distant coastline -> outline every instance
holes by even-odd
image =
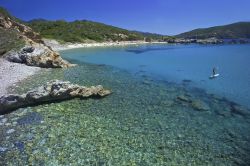
[[[60,51],[72,49],[81,48],[100,47],[106,47],[125,46],[133,45],[152,44],[205,44],[245,44],[250,42],[250,40],[242,39],[227,39],[223,40],[215,38],[209,38],[207,39],[175,39],[167,41],[157,41],[147,42],[142,40],[136,41],[131,41],[103,42],[80,43],[70,43],[72,42],[61,43],[58,41],[54,39],[43,39],[43,40],[47,46],[51,47],[52,49],[56,51]]]
[[[99,47],[104,47],[121,46],[135,45],[150,44],[168,44],[168,42],[161,42],[155,41],[151,42],[141,41],[130,41],[112,42],[101,42],[83,43],[69,43],[71,42],[60,44],[57,40],[51,39],[43,39],[43,40],[47,46],[51,47],[53,50],[57,51],[61,51],[71,49],[82,48]]]

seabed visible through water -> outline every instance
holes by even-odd
[[[51,79],[61,79],[88,86],[101,84],[106,88],[112,90],[113,94],[102,99],[77,99],[25,108],[21,108],[11,113],[0,116],[0,165],[139,165],[143,166],[150,165],[235,165],[250,165],[250,115],[247,109],[222,97],[207,93],[200,89],[189,87],[186,80],[181,85],[153,79],[143,73],[132,74],[119,69],[104,65],[95,65],[86,63],[70,69],[63,69],[47,70],[21,83],[18,88],[10,89],[11,92],[21,93],[42,84]]]

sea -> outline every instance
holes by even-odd
[[[77,98],[70,100],[41,104],[19,109],[7,114],[0,116],[0,165],[92,165],[99,166],[110,165],[119,166],[136,165],[140,166],[197,165],[217,165],[221,166],[236,165],[245,166],[250,165],[250,65],[250,44],[234,45],[198,45],[146,44],[139,45],[108,47],[83,48],[61,51],[62,57],[78,66],[65,69],[46,69],[20,83],[15,87],[10,88],[8,92],[22,94],[53,79],[66,80],[83,86],[102,85],[106,89],[112,90],[112,94],[103,98]],[[219,74],[218,78],[210,79],[214,67]]]
[[[202,88],[209,93],[214,93],[246,106],[250,108],[250,44],[234,45],[180,45],[158,44],[154,44],[150,45],[145,45],[125,47],[95,48],[89,48],[75,49],[62,52],[63,56],[76,61],[80,63],[85,62],[96,64],[102,64],[109,65],[132,72],[134,74],[142,72],[157,80],[163,80],[180,84],[181,83],[188,83],[190,86]],[[212,74],[213,67],[215,68],[220,75],[218,78],[214,79],[209,78]]]

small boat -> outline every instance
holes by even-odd
[[[208,78],[212,79],[216,78],[220,75],[219,74],[215,74],[213,75],[212,75]]]
[[[212,74],[209,78],[209,79],[213,79],[218,77],[219,75],[217,72],[217,68],[215,66],[212,71]]]

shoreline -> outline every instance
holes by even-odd
[[[42,70],[40,69],[42,68],[31,66],[26,66],[28,65],[18,63],[10,62],[2,58],[0,58],[0,80],[1,84],[0,89],[0,97],[4,95],[8,94],[8,88],[12,87],[10,86],[14,86],[18,83],[24,80]]]
[[[168,42],[154,42],[136,41],[130,41],[112,42],[104,42],[100,43],[96,42],[92,43],[70,43],[60,44],[57,40],[51,39],[43,39],[43,40],[47,46],[51,47],[54,51],[60,51],[72,49],[81,48],[101,47],[105,47],[122,46],[136,45],[151,44],[168,44]]]

